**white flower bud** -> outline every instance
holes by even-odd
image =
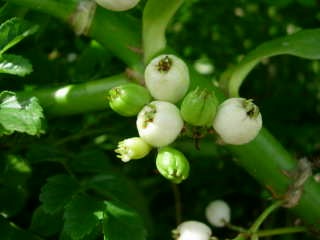
[[[218,134],[224,142],[228,144],[239,145],[247,143],[254,139],[258,134],[262,126],[262,118],[258,107],[250,100],[242,98],[229,98],[220,105],[213,123],[213,127]]]
[[[230,222],[230,218],[231,212],[229,205],[225,202],[221,200],[215,200],[217,201],[213,201],[206,207],[205,212],[206,217],[209,223],[216,227],[224,227],[226,223],[228,223]]]
[[[142,139],[138,137],[132,137],[119,142],[118,147],[114,152],[118,153],[117,157],[121,159],[123,162],[127,162],[131,160],[132,159],[139,159],[145,157],[151,150],[151,146],[150,146]]]
[[[156,99],[170,102],[175,103],[182,99],[186,93],[189,87],[189,71],[187,65],[179,58],[173,55],[160,55],[152,60],[147,66],[145,70],[145,81],[146,85],[149,90],[151,95]]]
[[[205,224],[201,222],[197,221],[185,221],[178,226],[176,230],[178,236],[177,240],[209,240],[211,236],[212,233],[210,228]]]
[[[125,11],[130,9],[136,6],[140,0],[95,0],[97,4],[98,4],[104,8],[109,9],[107,10],[118,11]]]
[[[149,144],[156,147],[160,147],[168,145],[174,141],[177,138],[183,127],[183,121],[178,108],[174,105],[168,102],[160,101],[153,101],[147,105],[139,112],[136,123],[139,134],[140,137]]]

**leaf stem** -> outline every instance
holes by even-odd
[[[145,63],[149,62],[151,59],[153,57],[162,50],[164,50],[166,46],[166,41],[165,32],[168,25],[170,21],[176,12],[185,0],[161,0],[163,1],[155,0],[148,0],[144,9],[143,16],[143,39],[144,57]]]
[[[280,207],[283,203],[283,201],[276,201],[262,212],[253,224],[249,230],[249,232],[253,232],[253,233],[257,232],[259,228],[266,218],[275,210]]]
[[[176,215],[175,213],[176,219],[176,225],[179,225],[181,223],[182,219],[182,214],[181,197],[179,188],[177,184],[171,183],[174,199],[175,205],[175,209]]]
[[[297,227],[292,227],[280,228],[267,230],[263,230],[259,231],[256,233],[254,234],[257,235],[259,237],[268,237],[278,235],[288,234],[299,233],[307,232],[309,230],[305,227],[301,226]]]

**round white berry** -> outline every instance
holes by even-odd
[[[247,143],[254,139],[258,134],[262,126],[262,118],[258,107],[250,100],[242,98],[229,98],[220,105],[213,123],[213,127],[218,134],[224,142],[228,144],[239,145]]]
[[[109,9],[107,10],[118,11],[125,11],[130,9],[136,6],[140,0],[95,0],[97,4],[98,4],[104,8]]]
[[[160,101],[153,101],[147,105],[139,112],[136,123],[139,135],[144,141],[151,145],[155,147],[160,147],[168,145],[176,139],[180,133],[183,127],[183,121],[178,108],[174,105],[168,102]]]
[[[189,71],[187,66],[184,61],[174,55],[160,55],[152,60],[147,66],[145,70],[145,81],[146,85],[149,90],[151,95],[156,99],[170,102],[175,103],[182,99],[186,93],[189,87]]]
[[[197,221],[186,221],[182,223],[177,227],[177,232],[178,236],[177,240],[209,240],[212,233],[210,228],[205,224],[201,222]]]
[[[209,223],[216,227],[224,227],[226,223],[228,223],[230,222],[230,218],[231,212],[229,205],[224,201],[220,200],[215,200],[208,204],[208,205],[205,210],[205,214],[207,219]]]

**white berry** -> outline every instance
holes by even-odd
[[[224,142],[228,144],[239,145],[247,143],[254,139],[258,134],[262,126],[262,118],[258,108],[252,101],[242,98],[229,98],[220,105],[213,123],[213,127],[218,134]]]
[[[174,105],[168,102],[160,101],[153,101],[147,105],[139,112],[136,123],[139,135],[144,141],[151,145],[155,147],[160,147],[168,145],[176,139],[180,133],[183,127],[183,121],[178,108]]]
[[[145,81],[146,85],[149,90],[151,95],[156,99],[170,102],[175,103],[182,99],[186,93],[189,87],[190,80],[189,79],[189,71],[187,65],[179,58],[174,55],[160,55],[152,60],[147,66],[145,70]]]
[[[97,4],[98,4],[104,8],[109,9],[107,10],[118,11],[125,11],[130,9],[136,6],[140,0],[95,0]]]
[[[176,230],[178,235],[178,236],[177,240],[209,240],[211,236],[212,233],[210,228],[205,224],[201,222],[197,221],[185,221],[178,226]]]
[[[215,200],[208,204],[208,205],[205,210],[205,214],[207,219],[209,223],[216,227],[224,227],[226,223],[228,223],[230,222],[230,218],[231,212],[229,205],[224,201],[220,200]]]

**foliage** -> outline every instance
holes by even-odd
[[[270,194],[260,186],[234,161],[230,152],[213,143],[214,139],[211,135],[197,142],[183,135],[174,143],[174,147],[182,151],[190,161],[190,177],[177,187],[166,180],[156,171],[154,150],[147,158],[123,164],[116,156],[115,151],[118,141],[137,135],[134,118],[124,118],[111,111],[105,97],[105,110],[69,116],[51,116],[36,97],[25,97],[24,93],[28,93],[49,87],[58,87],[92,82],[125,71],[127,67],[113,52],[94,39],[83,36],[75,36],[67,24],[53,18],[46,14],[1,0],[2,4],[0,34],[0,147],[0,238],[5,240],[36,239],[59,239],[63,240],[96,239],[117,240],[170,239],[171,232],[180,220],[194,219],[206,222],[204,211],[207,204],[216,199],[224,199],[230,204],[232,211],[232,223],[248,227],[270,202]],[[273,54],[265,53],[264,48],[280,50],[276,46],[280,40],[268,41],[280,37],[289,40],[304,34],[312,37],[320,31],[299,30],[318,27],[320,21],[319,2],[311,0],[256,1],[252,0],[232,1],[190,0],[183,3],[167,27],[167,43],[192,66],[192,71],[211,82],[217,83],[220,78],[228,79],[236,64],[244,59],[239,68],[249,59],[261,61],[247,77],[241,89],[241,95],[255,99],[263,114],[264,123],[295,158],[307,157],[312,164],[314,173],[319,172],[320,64],[318,57],[308,60],[285,55],[272,58],[264,58]],[[270,229],[282,226],[291,226],[297,217],[281,208],[267,219],[262,227]],[[145,1],[141,1],[138,7],[125,13],[116,13],[142,19]],[[235,238],[235,232],[227,228],[221,229],[213,228],[214,235],[222,238]],[[315,239],[305,233],[275,238],[276,239]],[[318,44],[307,45],[309,55],[319,56]],[[132,78],[141,78],[127,69],[127,75]],[[255,48],[251,55],[243,56]]]

